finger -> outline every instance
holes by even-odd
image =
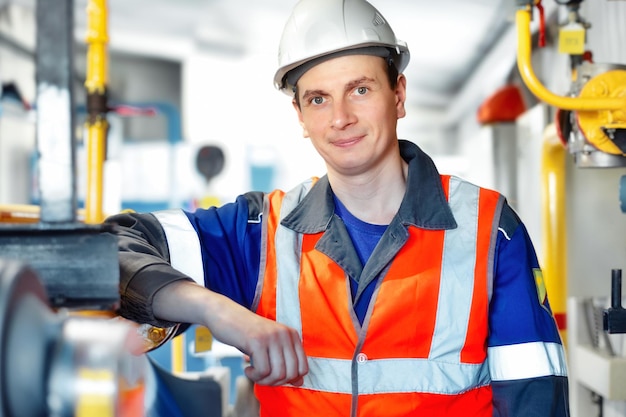
[[[282,385],[293,382],[300,383],[300,379],[303,375],[300,374],[300,362],[299,355],[295,349],[298,348],[305,361],[305,369],[309,369],[306,366],[306,357],[304,354],[298,334],[294,329],[280,334],[276,342],[270,345],[269,350],[270,371],[268,377],[259,380],[259,383],[270,385]]]
[[[284,383],[296,386],[302,386],[304,383],[304,376],[309,372],[308,364],[308,360],[303,347],[299,334],[295,331],[290,332],[290,341],[285,347],[284,353],[287,372]]]
[[[281,385],[288,381],[287,375],[288,361],[289,361],[284,352],[284,342],[272,344],[269,348],[269,370],[266,377],[259,380],[259,384],[272,385]]]
[[[304,350],[304,348],[299,336],[296,332],[295,336],[294,347],[297,358],[298,364],[298,376],[302,376],[306,375],[309,371],[308,363],[308,359]]]
[[[302,386],[304,383],[304,378],[302,377],[300,377],[288,382],[291,385],[298,387]]]
[[[259,382],[263,380],[270,372],[271,368],[269,360],[267,353],[265,349],[260,349],[259,351],[250,354],[250,365],[244,368],[244,372],[246,376],[250,379],[255,382]]]
[[[291,338],[291,342],[288,346],[290,349],[285,353],[288,358],[288,366],[287,379],[286,383],[296,386],[301,386],[304,382],[304,377],[308,372],[308,362],[299,334],[295,331],[290,334]]]

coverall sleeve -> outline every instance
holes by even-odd
[[[493,392],[494,416],[499,417],[565,417],[569,415],[567,370],[564,351],[556,324],[550,308],[536,254],[526,228],[512,209],[505,203],[500,223],[496,247],[493,289],[489,315],[490,333],[488,341],[488,356]]]
[[[207,288],[220,293],[249,308],[252,303],[258,277],[260,242],[260,219],[263,197],[263,193],[249,193],[224,206],[198,210],[190,214],[181,210],[174,213],[180,220],[181,226],[196,232],[200,248],[199,253],[187,253],[188,258],[201,258],[204,282]],[[167,285],[180,280],[193,281],[190,277],[171,266],[170,249],[177,242],[168,240],[167,226],[160,223],[158,213],[123,213],[108,218],[105,222],[112,225],[118,239],[121,301],[119,315],[139,323],[147,323],[166,328],[175,324],[155,318],[152,309],[152,303],[155,293]]]

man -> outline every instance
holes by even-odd
[[[302,0],[295,8],[282,35],[275,85],[290,95],[302,129],[327,164],[327,176],[305,182],[289,192],[250,192],[221,207],[189,213],[177,210],[145,214],[123,214],[108,220],[119,225],[121,274],[122,314],[134,320],[166,327],[178,322],[204,324],[221,341],[234,346],[252,358],[244,373],[255,382],[262,416],[568,416],[567,376],[563,348],[547,300],[535,282],[541,282],[541,272],[525,227],[500,194],[439,173],[430,158],[411,142],[397,139],[396,120],[405,116],[406,79],[402,72],[409,61],[409,52],[379,12],[364,0]]]

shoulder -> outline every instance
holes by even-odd
[[[152,242],[160,242],[166,240],[164,231],[160,221],[153,213],[123,212],[106,218],[105,223],[113,226],[115,233],[122,238],[135,239],[142,238]]]
[[[297,204],[307,195],[313,186],[318,182],[319,178],[317,177],[314,177],[302,182],[292,189],[286,192],[282,190],[275,190],[268,193],[256,191],[252,191],[244,194],[237,199],[237,202],[241,203],[245,202],[247,207],[249,221],[259,220],[263,212],[266,200],[271,200],[277,199],[281,200],[286,197],[290,200]],[[325,184],[325,181],[320,182]]]
[[[240,199],[244,200],[247,206],[248,218],[249,221],[258,221],[261,217],[263,210],[265,197],[265,193],[257,191],[252,191],[243,195]]]
[[[510,238],[515,232],[522,223],[521,220],[517,214],[506,201],[503,205],[500,216],[499,225],[500,231]]]

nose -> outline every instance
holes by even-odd
[[[332,127],[339,130],[343,129],[352,124],[356,121],[356,117],[349,102],[343,99],[341,100],[334,100],[333,104],[332,119]]]

